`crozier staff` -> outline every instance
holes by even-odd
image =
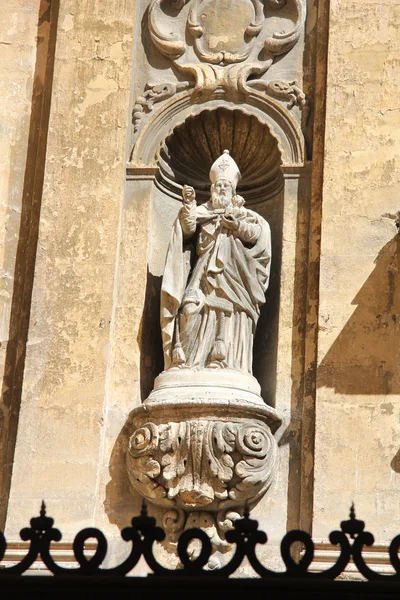
[[[198,206],[196,202],[195,189],[185,185],[182,192],[184,203],[173,228],[167,255],[161,293],[161,324],[163,339],[165,370],[172,368],[230,368],[251,373],[254,332],[268,285],[271,255],[270,229],[268,223],[258,214],[244,207],[244,199],[235,192],[241,174],[237,165],[226,149],[210,169],[211,197],[205,204]],[[191,250],[189,244],[195,240],[195,251]]]

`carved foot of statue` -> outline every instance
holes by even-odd
[[[227,367],[226,362],[224,361],[214,360],[208,364],[206,368],[209,369],[223,369]]]
[[[211,356],[211,362],[218,362],[222,363],[226,358],[226,346],[223,340],[221,339],[217,339],[212,349]]]

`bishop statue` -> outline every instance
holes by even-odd
[[[194,370],[227,368],[251,374],[252,369],[254,333],[269,280],[271,253],[270,227],[261,215],[244,207],[244,199],[235,191],[241,175],[238,166],[226,149],[223,153],[215,162],[210,169],[211,191],[210,198],[205,204],[197,205],[195,190],[187,185],[183,187],[183,205],[174,224],[167,255],[161,293],[161,324],[162,328],[165,370],[188,368]]]

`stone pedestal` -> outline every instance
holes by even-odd
[[[246,505],[253,506],[267,490],[277,469],[278,450],[273,434],[282,422],[277,412],[265,404],[259,395],[260,387],[254,376],[229,369],[213,370],[172,369],[161,374],[156,380],[154,389],[144,404],[131,412],[132,429],[127,456],[128,475],[133,488],[154,505],[164,508],[164,526],[173,523],[174,533],[184,528],[189,512],[207,511],[207,519],[214,519],[218,529],[229,528],[230,512],[240,514]]]

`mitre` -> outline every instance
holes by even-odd
[[[239,169],[236,163],[229,153],[229,150],[224,150],[223,154],[215,161],[211,167],[209,176],[212,184],[216,183],[219,180],[224,179],[230,181],[235,189],[239,180],[241,176]]]

